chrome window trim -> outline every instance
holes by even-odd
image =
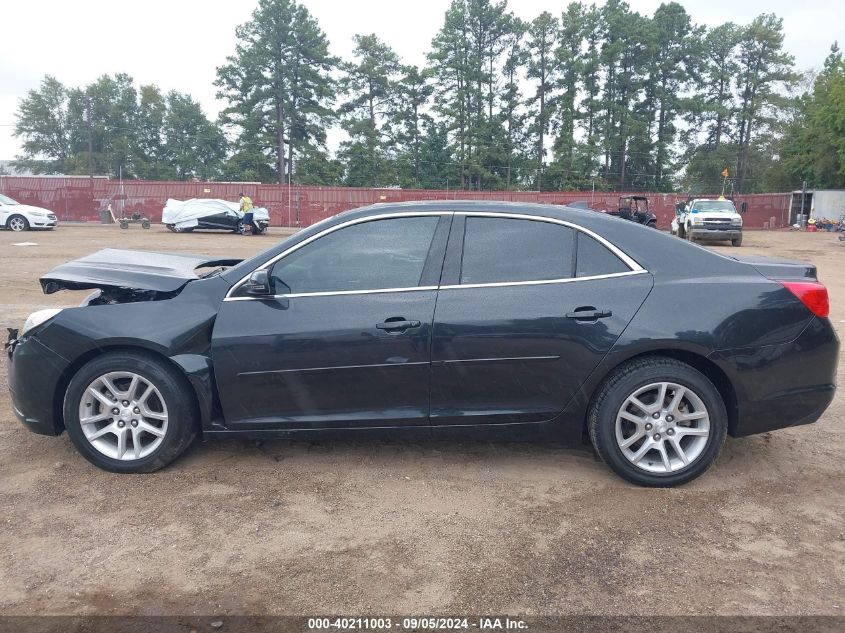
[[[406,292],[438,290],[438,286],[415,286],[417,287],[395,288],[366,290],[334,291],[307,293],[295,293],[276,295],[251,296],[241,297],[227,297],[223,301],[232,301],[293,298],[353,295]]]
[[[223,301],[258,300],[353,295],[407,292],[435,290],[450,290],[466,288],[500,287],[557,284],[629,276],[649,272],[626,253],[609,241],[591,230],[571,222],[554,218],[516,213],[473,211],[409,211],[374,215],[350,220],[328,228],[306,239],[268,260],[243,277],[230,288]],[[374,220],[428,216],[444,216],[457,215],[472,217],[484,217],[516,219],[547,222],[564,226],[582,232],[598,241],[623,261],[631,270],[624,272],[590,276],[559,279],[448,285],[360,290],[353,290],[307,293],[294,293],[278,295],[236,297],[232,296],[249,278],[256,271],[269,268],[279,260],[324,236],[346,227]]]
[[[615,273],[558,279],[505,282],[495,282],[472,284],[467,284],[445,285],[439,287],[439,290],[449,290],[494,287],[527,286],[553,284],[562,284],[583,281],[590,281],[604,279],[630,276],[644,274],[648,272],[643,269]]]

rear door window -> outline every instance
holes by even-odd
[[[466,220],[466,224],[460,280],[461,285],[470,284],[500,283],[551,280],[571,278],[574,264],[573,255],[574,231],[567,227],[550,222],[520,219],[470,216]]]

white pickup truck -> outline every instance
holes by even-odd
[[[672,234],[691,241],[706,240],[730,240],[733,247],[739,247],[742,243],[742,218],[731,200],[722,199],[693,199],[682,208],[676,209],[676,215],[671,224],[670,230]]]

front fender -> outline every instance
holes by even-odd
[[[196,354],[180,354],[169,358],[177,366],[186,377],[190,384],[196,397],[200,416],[201,427],[204,431],[209,428],[215,416],[215,412],[220,411],[219,403],[211,358],[207,356]]]

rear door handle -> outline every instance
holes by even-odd
[[[376,329],[384,330],[390,332],[397,332],[406,330],[412,328],[418,328],[422,324],[417,320],[406,320],[400,317],[401,318],[392,318],[376,325]]]
[[[580,321],[595,321],[602,318],[607,318],[612,316],[612,311],[610,310],[597,309],[591,306],[588,307],[578,308],[574,311],[564,315],[568,318]]]

